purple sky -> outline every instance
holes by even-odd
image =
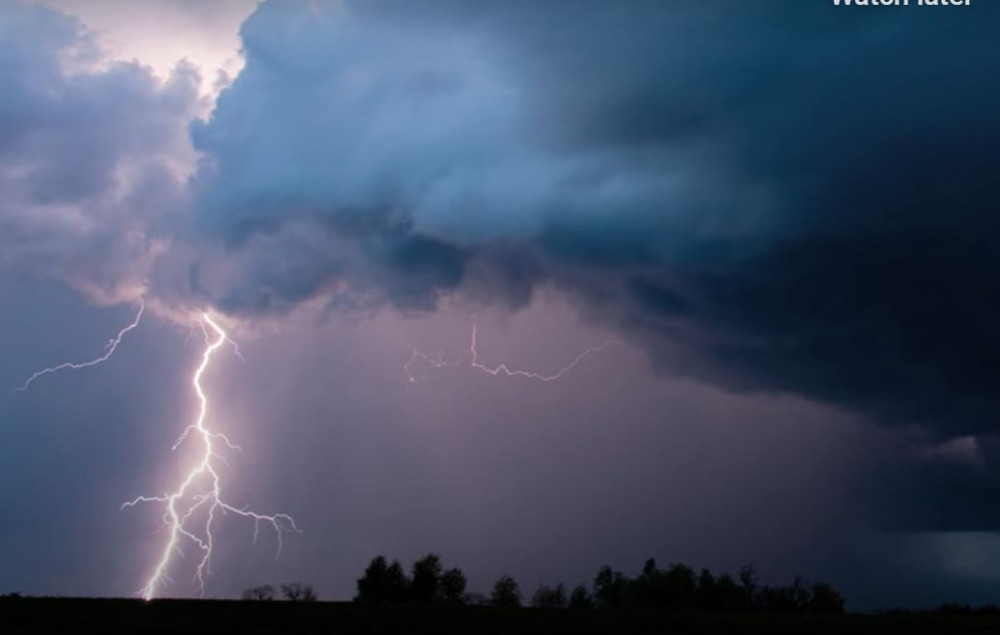
[[[857,608],[995,601],[1000,590],[997,449],[1000,259],[995,248],[997,194],[987,185],[997,156],[998,90],[988,81],[1000,68],[992,39],[1000,12],[981,4],[931,19],[919,11],[867,14],[792,1],[758,7],[738,2],[506,3],[492,7],[462,2],[225,2],[151,1],[122,12],[115,1],[0,2],[0,299],[0,384],[15,388],[40,367],[95,358],[145,299],[146,318],[103,366],[43,376],[24,393],[0,391],[0,509],[0,591],[63,595],[131,595],[143,588],[165,543],[161,505],[119,510],[124,501],[172,489],[197,459],[197,443],[169,449],[197,412],[190,378],[204,348],[199,315],[207,309],[225,323],[244,358],[223,346],[205,374],[210,426],[242,446],[219,463],[230,504],[293,514],[303,533],[288,533],[279,559],[273,532],[230,515],[218,519],[208,597],[234,597],[251,585],[297,580],[314,583],[323,598],[350,599],[365,564],[378,553],[408,562],[431,551],[465,570],[477,592],[508,572],[530,593],[539,582],[589,583],[603,563],[633,574],[648,556],[731,572],[752,561],[767,581],[785,584],[797,575],[833,582]],[[587,357],[556,382],[489,375],[467,365],[469,337],[475,323],[480,363],[550,373],[602,341],[624,342]],[[189,541],[156,595],[193,596],[198,548]],[[419,360],[405,373],[414,348],[463,363],[439,369]]]

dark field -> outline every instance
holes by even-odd
[[[164,600],[147,603],[137,600],[27,598],[0,602],[0,632],[9,635],[25,633],[171,633],[177,635],[201,633],[276,633],[406,633],[465,634],[480,633],[513,634],[536,633],[767,633],[771,634],[880,633],[1000,633],[1000,616],[891,615],[859,615],[819,616],[671,611],[498,609],[494,608],[403,605],[371,605],[347,603],[318,603]]]

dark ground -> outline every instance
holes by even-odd
[[[679,633],[704,634],[729,633],[807,634],[848,633],[852,635],[910,633],[960,634],[1000,632],[1000,616],[884,615],[819,616],[696,612],[507,609],[408,605],[363,605],[348,603],[317,603],[163,600],[146,603],[138,600],[25,598],[0,601],[0,633],[11,635],[26,633],[170,633],[174,635],[249,633],[334,633],[348,635],[358,633],[512,634],[549,633]]]

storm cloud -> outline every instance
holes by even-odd
[[[827,6],[652,3],[509,3],[492,7],[457,1],[410,5],[388,1],[357,3],[265,2],[241,29],[246,67],[206,120],[199,120],[198,73],[182,64],[165,84],[136,62],[96,68],[100,50],[82,24],[45,9],[4,3],[2,49],[6,94],[1,140],[4,264],[63,278],[102,302],[156,295],[172,306],[210,303],[243,316],[286,312],[310,299],[352,309],[389,303],[404,310],[433,310],[442,297],[459,294],[487,303],[525,307],[538,285],[558,287],[575,296],[593,318],[623,330],[664,368],[738,390],[793,393],[863,412],[882,422],[924,425],[947,436],[989,432],[1000,414],[996,398],[998,331],[997,195],[988,178],[997,158],[998,53],[988,39],[999,13],[983,6],[969,13],[875,12],[863,17]]]
[[[998,419],[1000,251],[996,249],[998,195],[990,177],[997,163],[1000,54],[992,42],[1000,11],[984,5],[971,12],[883,11],[860,15],[818,3],[511,2],[500,5],[454,2],[265,3],[242,27],[246,69],[220,99],[210,119],[191,128],[202,163],[192,183],[198,231],[224,241],[246,261],[212,291],[219,305],[235,313],[283,312],[310,298],[344,304],[388,302],[407,309],[432,309],[440,298],[457,293],[521,306],[538,285],[556,286],[577,297],[588,314],[623,330],[664,368],[737,390],[794,393],[863,413],[880,422],[923,425],[946,437],[992,430]]]

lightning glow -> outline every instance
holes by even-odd
[[[269,524],[276,533],[279,555],[283,544],[284,531],[300,532],[292,517],[282,513],[269,515],[235,507],[223,500],[222,493],[222,481],[214,461],[225,458],[219,454],[215,443],[220,442],[230,449],[238,449],[224,434],[210,430],[208,425],[209,399],[201,383],[202,376],[208,368],[215,352],[227,342],[231,342],[226,333],[208,313],[203,313],[201,325],[206,337],[206,345],[201,362],[193,374],[192,383],[200,404],[195,422],[187,427],[175,445],[175,449],[190,437],[196,438],[203,448],[199,460],[190,470],[174,491],[160,496],[140,496],[122,505],[122,509],[146,502],[157,502],[165,505],[164,522],[169,535],[151,576],[141,591],[141,596],[146,600],[152,600],[160,588],[170,581],[168,572],[176,555],[182,555],[181,543],[188,540],[199,548],[201,555],[195,573],[195,581],[204,595],[206,575],[211,574],[211,561],[214,543],[213,526],[219,514],[231,513],[254,521],[254,542],[257,538],[261,523]]]
[[[81,370],[101,364],[110,359],[126,334],[139,326],[145,307],[144,301],[140,301],[138,311],[133,321],[128,325],[121,329],[115,337],[111,339],[105,347],[105,353],[99,357],[85,362],[67,362],[35,372],[19,387],[15,389],[18,393],[26,391],[32,383],[43,376],[63,370]]]
[[[418,379],[413,373],[411,369],[414,364],[421,361],[436,369],[447,367],[458,368],[467,360],[470,368],[495,376],[516,377],[522,377],[545,382],[556,381],[569,372],[587,357],[613,346],[624,346],[623,342],[616,340],[609,340],[599,345],[588,348],[581,352],[570,362],[551,374],[545,374],[533,371],[511,369],[504,362],[492,367],[479,362],[477,346],[478,342],[477,326],[473,324],[468,352],[455,361],[447,361],[442,353],[423,353],[413,348],[411,357],[403,368],[410,382],[414,382]]]

